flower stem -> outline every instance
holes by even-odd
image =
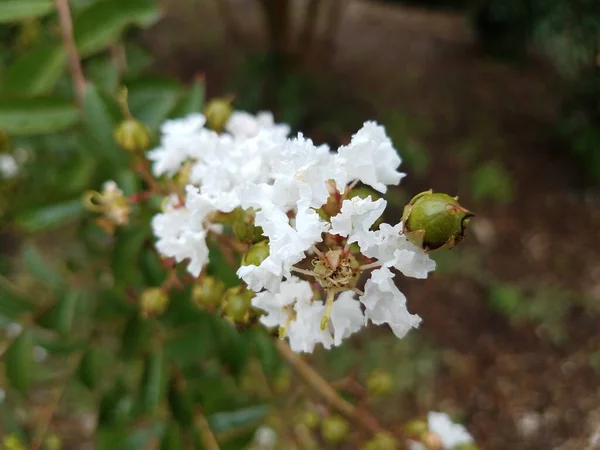
[[[378,261],[371,263],[359,267],[359,270],[362,271],[378,268],[382,266],[382,263]]]
[[[295,369],[304,380],[309,385],[323,397],[335,408],[340,412],[356,422],[369,431],[374,434],[382,430],[376,418],[369,412],[363,409],[357,407],[341,397],[331,385],[323,378],[305,361],[290,349],[289,345],[284,341],[279,340],[275,343],[280,353]]]

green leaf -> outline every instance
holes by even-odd
[[[238,286],[240,283],[239,277],[237,276],[236,271],[228,262],[218,247],[209,245],[209,263],[207,267],[207,273],[216,277],[222,280],[228,288],[231,287]]]
[[[196,113],[201,112],[204,104],[205,94],[205,87],[204,78],[197,78],[188,92],[184,93],[183,96],[172,111],[170,112],[169,117],[173,118],[182,117],[192,113]]]
[[[140,316],[137,310],[129,319],[126,325],[122,339],[121,355],[126,359],[131,359],[136,357],[145,351],[149,346],[151,339],[153,329],[152,322],[149,320]]]
[[[211,323],[214,337],[218,349],[217,354],[222,363],[235,375],[240,374],[246,363],[249,356],[247,339],[228,322],[219,318],[215,318]]]
[[[117,166],[125,166],[127,162],[127,156],[118,146],[114,138],[114,132],[122,117],[116,102],[103,94],[92,84],[88,84],[85,95],[84,116],[84,123],[87,133],[94,142],[99,152],[104,153],[108,160]]]
[[[146,412],[154,412],[162,400],[165,393],[167,378],[167,368],[166,364],[165,353],[162,349],[158,349],[151,354],[147,356],[144,365],[144,369],[141,388],[143,407]]]
[[[67,336],[70,334],[72,327],[78,302],[81,296],[81,292],[77,290],[66,292],[59,301],[49,310],[39,318],[38,323],[41,325],[54,330],[63,336]]]
[[[107,359],[103,352],[100,349],[92,347],[86,351],[80,363],[78,370],[78,377],[88,389],[93,390],[98,386],[103,377]]]
[[[173,421],[166,426],[160,446],[160,450],[184,450],[185,448],[182,431],[178,423]]]
[[[21,256],[23,263],[28,272],[38,281],[42,282],[52,289],[59,290],[64,286],[65,281],[62,275],[61,275],[50,265],[46,259],[31,242],[24,245]]]
[[[119,71],[113,60],[108,56],[98,56],[93,58],[92,58],[86,63],[85,70],[88,80],[90,80],[97,86],[107,92],[116,93],[119,83]]]
[[[168,402],[170,411],[172,416],[184,429],[188,429],[193,424],[193,403],[191,399],[177,383],[176,379],[172,379],[169,384],[168,395]]]
[[[146,124],[153,130],[157,129],[162,122],[168,117],[169,113],[175,106],[181,93],[181,87],[180,83],[174,81],[157,78],[144,78],[128,84],[128,100],[130,109],[133,116]]]
[[[170,359],[173,359],[175,362],[184,367],[198,362],[205,358],[211,352],[213,347],[212,337],[207,321],[203,321],[191,326],[187,326],[173,337],[165,343],[165,350]]]
[[[33,306],[29,300],[5,286],[0,285],[0,317],[9,321],[18,321],[22,315],[27,313],[33,310]]]
[[[52,91],[58,80],[64,71],[67,59],[64,47],[59,43],[44,43],[32,50],[21,56],[15,63],[10,66],[4,75],[3,86],[3,90],[6,94],[15,95],[36,96],[48,94]]]
[[[74,38],[81,55],[85,57],[94,54],[119,41],[124,30],[131,25],[137,25],[143,27],[150,26],[158,20],[160,12],[152,0],[106,0],[95,4],[82,12],[76,19],[74,23]]]
[[[269,411],[269,405],[259,405],[230,412],[224,412],[213,414],[207,418],[212,430],[216,433],[219,433],[229,431],[233,429],[240,428],[260,422],[265,418]]]
[[[62,131],[72,126],[78,121],[79,113],[76,106],[66,101],[51,99],[46,99],[31,98],[27,99],[9,99],[5,100],[0,103],[0,129],[9,134],[18,135],[30,135],[51,133],[55,132]]]
[[[112,269],[116,282],[120,285],[137,286],[142,287],[142,276],[137,263],[144,245],[151,232],[146,228],[133,228],[131,229],[125,229],[117,231],[112,257]]]
[[[122,379],[117,379],[114,385],[111,386],[110,390],[103,395],[100,401],[98,416],[98,426],[123,424],[126,420],[130,418],[134,408],[134,398],[125,383]]]
[[[4,355],[5,369],[7,378],[14,388],[22,392],[27,391],[32,381],[34,372],[33,367],[33,341],[31,331],[25,330],[15,339]]]
[[[75,220],[81,217],[85,211],[85,209],[80,199],[76,199],[65,202],[43,207],[26,212],[16,218],[16,225],[27,232],[33,232],[48,229],[62,225],[69,221]]]
[[[0,3],[0,23],[18,22],[27,19],[43,16],[48,14],[54,10],[54,5],[52,0],[2,0]]]

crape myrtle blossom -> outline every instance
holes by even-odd
[[[409,242],[402,233],[402,225],[376,224],[387,205],[386,200],[354,196],[353,188],[358,182],[384,193],[388,186],[398,184],[404,174],[398,171],[401,160],[382,126],[367,121],[348,144],[333,152],[325,145],[318,146],[301,134],[288,139],[289,126],[275,124],[271,115],[265,112],[255,116],[242,112],[234,112],[220,135],[206,128],[204,116],[197,114],[166,122],[162,128],[161,146],[148,153],[155,176],[176,177],[187,171],[185,195],[174,195],[166,201],[163,212],[154,217],[152,225],[158,251],[165,256],[188,261],[188,272],[198,277],[208,261],[207,234],[221,232],[216,219],[219,214],[239,209],[252,212],[254,224],[268,241],[268,255],[255,263],[242,265],[236,273],[256,294],[252,302],[253,306],[264,313],[259,319],[265,326],[279,328],[280,337],[289,339],[292,350],[310,353],[318,343],[327,348],[337,345],[369,322],[389,325],[396,336],[402,337],[420,322],[420,318],[408,312],[405,298],[395,285],[393,268],[410,277],[425,278],[434,268],[434,263],[423,250]],[[363,292],[357,286],[359,279],[366,279]]]
[[[428,432],[432,434],[438,443],[436,447],[442,450],[453,450],[474,444],[474,439],[463,425],[453,422],[451,418],[446,414],[441,412],[429,412],[427,418],[427,426]],[[408,442],[410,450],[427,450],[427,446],[421,442],[410,440]]]

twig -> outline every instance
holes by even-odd
[[[319,0],[310,0],[305,11],[304,22],[300,36],[299,41],[300,50],[299,53],[303,59],[306,59],[312,45],[314,37],[316,33],[316,28],[319,10],[319,8],[323,3]]]
[[[204,446],[208,450],[219,450],[220,448],[217,440],[209,425],[208,421],[203,413],[200,409],[197,409],[194,414],[195,422],[198,426],[200,437]]]
[[[241,32],[239,25],[234,16],[229,0],[215,0],[218,12],[222,18],[223,24],[227,35],[234,45],[242,49],[244,48],[245,41]]]
[[[58,13],[63,43],[66,50],[72,79],[78,104],[81,108],[84,103],[86,84],[85,77],[82,68],[80,59],[73,35],[73,28],[70,10],[68,0],[54,0]]]
[[[376,433],[382,430],[375,417],[366,410],[357,408],[352,404],[341,397],[329,383],[324,379],[306,362],[290,349],[289,345],[284,341],[278,340],[276,344],[280,353],[295,369],[305,381],[331,404],[335,408],[343,414],[352,419],[371,432]]]

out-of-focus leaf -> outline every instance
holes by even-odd
[[[187,326],[180,332],[167,341],[165,345],[165,351],[170,359],[174,360],[178,364],[182,366],[190,365],[202,360],[212,351],[213,345],[212,339],[213,337],[206,321],[203,321],[194,326]]]
[[[33,310],[33,306],[29,300],[15,292],[11,289],[0,284],[0,317],[1,317],[10,321],[18,321],[21,316]]]
[[[100,349],[92,347],[86,351],[80,363],[78,370],[78,376],[84,385],[91,390],[94,390],[98,385],[104,375],[104,369],[107,358]]]
[[[6,352],[4,357],[6,376],[13,387],[22,392],[27,391],[32,381],[34,372],[33,367],[33,340],[31,331],[25,330],[15,339]]]
[[[207,419],[213,431],[217,433],[226,432],[237,428],[241,428],[262,421],[269,411],[269,405],[259,405],[230,412],[222,412],[211,415]]]
[[[129,419],[134,408],[134,397],[122,379],[117,379],[115,384],[102,397],[100,402],[99,411],[98,423],[100,427],[107,425],[109,426],[122,424]]]
[[[239,286],[240,282],[238,275],[237,277],[236,271],[228,262],[220,250],[215,246],[209,246],[209,263],[207,268],[208,274],[215,276],[223,281],[227,287]]]
[[[139,268],[143,274],[147,285],[152,286],[159,286],[166,280],[166,272],[161,264],[160,259],[156,252],[151,249],[146,249],[142,252],[140,266]]]
[[[119,82],[119,70],[109,56],[96,56],[86,63],[85,70],[88,79],[92,81],[97,86],[107,92],[116,93]]]
[[[164,396],[167,382],[167,370],[165,354],[163,349],[157,349],[145,358],[144,370],[141,387],[142,399],[144,411],[152,413],[157,408]]]
[[[175,107],[168,116],[172,118],[182,117],[192,113],[196,113],[201,112],[204,104],[205,94],[205,84],[203,78],[198,78],[187,92],[185,92]]]
[[[152,447],[151,442],[162,433],[162,424],[157,423],[144,427],[138,427],[134,430],[121,426],[101,427],[96,434],[96,449],[101,450],[144,450]]]
[[[140,79],[128,84],[128,99],[131,112],[134,117],[148,125],[151,129],[156,130],[159,126],[168,116],[170,111],[173,109],[177,102],[182,90],[180,83],[170,80],[151,78]]]
[[[2,0],[0,3],[0,23],[18,22],[27,19],[43,16],[50,13],[54,10],[54,3],[50,0]]]
[[[87,56],[103,50],[108,46],[117,42],[126,28],[131,25],[146,27],[152,25],[160,17],[160,12],[152,0],[106,0],[95,4],[83,11],[76,19],[74,23],[74,37],[78,48],[82,56]]]
[[[85,209],[80,199],[76,199],[39,208],[25,212],[16,218],[16,224],[25,231],[30,232],[38,231],[48,229],[62,225],[66,222],[75,220],[82,216],[85,211]]]
[[[191,399],[180,387],[175,379],[171,379],[168,390],[168,402],[170,411],[173,418],[185,429],[189,429],[193,422],[193,404]]]
[[[281,368],[282,364],[279,354],[273,342],[273,340],[264,329],[256,329],[247,333],[245,338],[247,339],[249,344],[261,363],[263,370],[267,376],[272,377],[276,375]]]
[[[215,338],[216,344],[218,349],[217,354],[222,363],[236,376],[242,371],[248,359],[249,354],[247,342],[244,336],[240,333],[228,322],[219,318],[215,318],[211,322],[213,334]]]
[[[84,118],[84,123],[88,134],[95,142],[98,151],[102,151],[107,158],[114,164],[119,167],[125,166],[127,160],[127,156],[119,147],[114,138],[114,132],[116,127],[121,119],[121,115],[117,104],[112,100],[103,94],[92,84],[88,84],[85,95]]]
[[[61,100],[32,98],[24,98],[22,99],[8,99],[0,102],[0,129],[9,134],[18,135],[28,135],[43,134],[57,132],[64,130],[72,126],[77,122],[79,115],[77,107],[69,102]]]
[[[40,325],[47,327],[56,331],[63,336],[67,336],[71,331],[76,310],[77,304],[81,296],[81,292],[77,290],[73,290],[65,293],[61,298],[46,314],[42,315],[38,321]]]
[[[58,80],[64,71],[66,63],[66,53],[63,46],[59,43],[45,43],[21,56],[15,63],[10,66],[4,75],[3,82],[3,91],[11,95],[17,95],[36,96],[50,93]],[[0,12],[4,7],[0,2]]]
[[[121,230],[117,233],[112,258],[112,267],[114,276],[117,283],[130,286],[141,286],[142,282],[142,277],[137,262],[145,242],[149,235],[149,230],[136,228],[128,230]]]
[[[22,260],[25,267],[30,274],[37,280],[45,284],[55,290],[59,290],[64,286],[65,280],[48,262],[32,243],[28,243],[23,247],[22,254]]]
[[[184,450],[185,446],[184,445],[183,437],[181,429],[177,422],[170,422],[166,427],[161,441],[160,450]]]
[[[137,310],[129,319],[126,325],[122,339],[122,346],[121,350],[122,356],[126,359],[134,358],[141,354],[148,348],[151,341],[152,329],[152,323],[151,321],[140,316]]]

